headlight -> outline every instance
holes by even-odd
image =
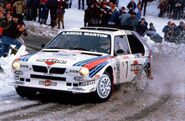
[[[19,62],[15,60],[14,62],[13,60],[12,66],[13,70],[19,70],[20,68],[20,63]]]
[[[85,67],[81,68],[79,72],[81,76],[88,76],[89,72],[89,69]]]

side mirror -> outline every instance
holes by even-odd
[[[45,44],[42,44],[41,47],[44,48],[45,46]]]

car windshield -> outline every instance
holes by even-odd
[[[69,31],[66,31],[62,32],[49,43],[44,49],[63,49],[76,50],[89,51],[94,52],[105,53],[110,54],[111,50],[111,39],[110,35],[106,34],[95,33],[89,32],[77,32]]]

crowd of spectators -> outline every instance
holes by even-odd
[[[161,17],[166,17],[170,18],[175,19],[185,18],[184,9],[185,11],[185,0],[160,0],[160,3],[158,7],[160,10],[160,12],[158,16]]]
[[[179,44],[185,43],[185,23],[182,21],[179,22],[179,25],[177,25],[173,22],[171,21],[169,21],[165,27],[164,27],[162,31],[164,32],[164,41],[170,42],[174,43]]]
[[[156,31],[149,28],[148,27],[148,22],[145,20],[146,19],[141,17],[142,11],[142,7],[143,5],[148,3],[145,0],[142,6],[142,3],[141,1],[140,1],[136,3],[135,0],[131,0],[128,4],[127,6],[123,6],[119,9],[115,0],[110,0],[108,3],[107,0],[98,1],[94,0],[91,4],[90,3],[85,11],[84,20],[84,26],[99,26],[118,27],[123,29],[132,30],[136,31],[139,35],[143,36],[146,34],[151,37],[154,38],[156,38],[156,36],[160,37],[160,41],[161,41],[161,37],[160,36]],[[149,25],[153,25],[152,23]]]
[[[118,6],[119,0],[78,0],[78,9],[84,10],[84,26],[112,26],[136,31],[141,36],[147,35],[151,38],[157,42],[162,42],[161,37],[156,31],[152,22],[148,26],[148,22],[141,15],[145,16],[146,12],[147,2],[151,2],[153,0],[131,0],[127,5],[123,5],[120,9]],[[65,28],[64,23],[64,17],[65,9],[71,8],[73,0],[0,0],[0,8],[4,12],[2,17],[4,22],[4,18],[7,21],[12,19],[10,17],[14,15],[18,17],[19,21],[23,23],[23,20],[36,21],[42,24],[47,24],[48,17],[50,13],[50,21],[49,26],[53,27],[57,26],[60,30],[61,26],[63,29]],[[183,12],[184,6],[183,0],[161,0],[159,6],[160,10],[159,17],[166,15],[173,18],[178,18],[183,16]],[[6,24],[1,24],[2,22],[0,21],[0,34]],[[172,41],[172,37],[166,37],[167,34],[165,34],[165,40]],[[178,32],[173,32],[174,36]],[[163,11],[165,6],[165,12]],[[174,28],[179,28],[178,26]],[[177,29],[172,29],[174,31]],[[162,4],[165,2],[165,5]],[[169,32],[164,32],[167,33]]]

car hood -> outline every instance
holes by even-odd
[[[105,62],[110,56],[109,55],[105,55],[89,54],[86,53],[85,55],[84,53],[77,51],[68,51],[50,52],[42,52],[42,51],[35,54],[31,54],[24,56],[20,58],[20,61],[26,61],[31,64],[39,65],[58,66],[83,66],[89,63],[96,65],[98,60],[98,64]],[[92,63],[93,62],[95,63]]]

